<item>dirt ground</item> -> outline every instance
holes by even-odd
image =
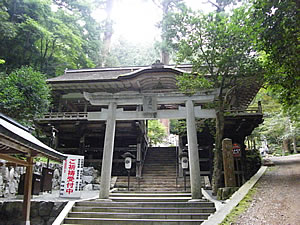
[[[300,154],[296,155],[281,157],[274,157],[269,159],[275,163],[275,167],[270,167],[257,183],[257,191],[254,195],[253,201],[247,210],[239,216],[234,225],[300,225]]]

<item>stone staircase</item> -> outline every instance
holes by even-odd
[[[139,181],[135,177],[131,177],[130,184],[130,191],[153,192],[169,192],[184,191],[184,185],[183,178],[177,178],[176,167],[176,151],[175,147],[157,147],[155,148],[149,148],[147,154],[143,169],[143,174]],[[122,177],[118,177],[115,187],[119,190],[126,191],[128,186],[128,179],[125,175],[124,177],[120,176]],[[186,181],[186,191],[190,191],[190,186],[189,177],[187,177]]]
[[[63,224],[66,225],[74,224],[91,225],[105,224],[114,225],[118,224],[137,225],[189,225],[200,224],[209,217],[211,213],[215,212],[214,204],[205,200],[194,202],[189,202],[191,195],[190,193],[170,193],[166,192],[162,193],[133,193],[126,192],[124,193],[111,193],[110,199],[113,201],[105,201],[97,200],[77,202],[64,220]]]

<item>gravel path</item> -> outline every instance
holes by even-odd
[[[254,195],[252,203],[246,211],[238,217],[234,225],[300,225],[300,154],[283,157],[277,157],[269,158],[275,163],[275,167],[270,167],[257,183],[257,191]]]

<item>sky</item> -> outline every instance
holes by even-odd
[[[156,27],[161,18],[162,14],[160,9],[150,0],[117,0],[113,8],[113,13],[112,17],[114,22],[113,29],[114,30],[113,37],[113,42],[120,37],[134,43],[139,43],[152,42],[160,39],[160,30]],[[203,2],[207,2],[207,0],[185,0],[186,4],[196,10],[200,9],[204,11],[211,10],[210,4],[203,4]],[[105,19],[105,14],[100,11],[95,11],[94,16],[99,21]]]

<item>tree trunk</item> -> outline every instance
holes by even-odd
[[[107,0],[106,3],[106,11],[107,15],[105,23],[105,30],[103,40],[103,46],[102,59],[101,66],[103,67],[107,66],[108,62],[107,61],[110,51],[111,42],[113,31],[113,26],[112,28],[113,22],[111,18],[111,17],[113,5],[114,0]]]
[[[296,137],[294,134],[293,139],[293,153],[296,154],[297,154],[297,144]]]
[[[223,161],[222,154],[222,142],[224,134],[224,121],[225,123],[224,112],[223,101],[222,97],[219,97],[219,109],[217,109],[216,118],[216,138],[215,143],[214,160],[214,164],[212,180],[212,190],[213,195],[216,195],[218,190],[221,186],[222,178],[222,172],[223,166],[222,159]]]
[[[169,63],[169,52],[167,48],[167,40],[166,35],[168,28],[164,25],[162,25],[162,33],[161,37],[162,39],[161,56],[161,60],[164,65],[168,65]],[[166,20],[169,10],[169,6],[171,2],[169,1],[163,1],[162,4],[163,16],[162,20]],[[162,21],[162,24],[164,24],[164,21]]]
[[[283,142],[282,149],[283,147],[282,155],[284,156],[286,152],[289,152],[289,139],[284,139]]]
[[[284,152],[292,153],[290,143],[290,139],[284,139],[283,142],[283,146]]]

